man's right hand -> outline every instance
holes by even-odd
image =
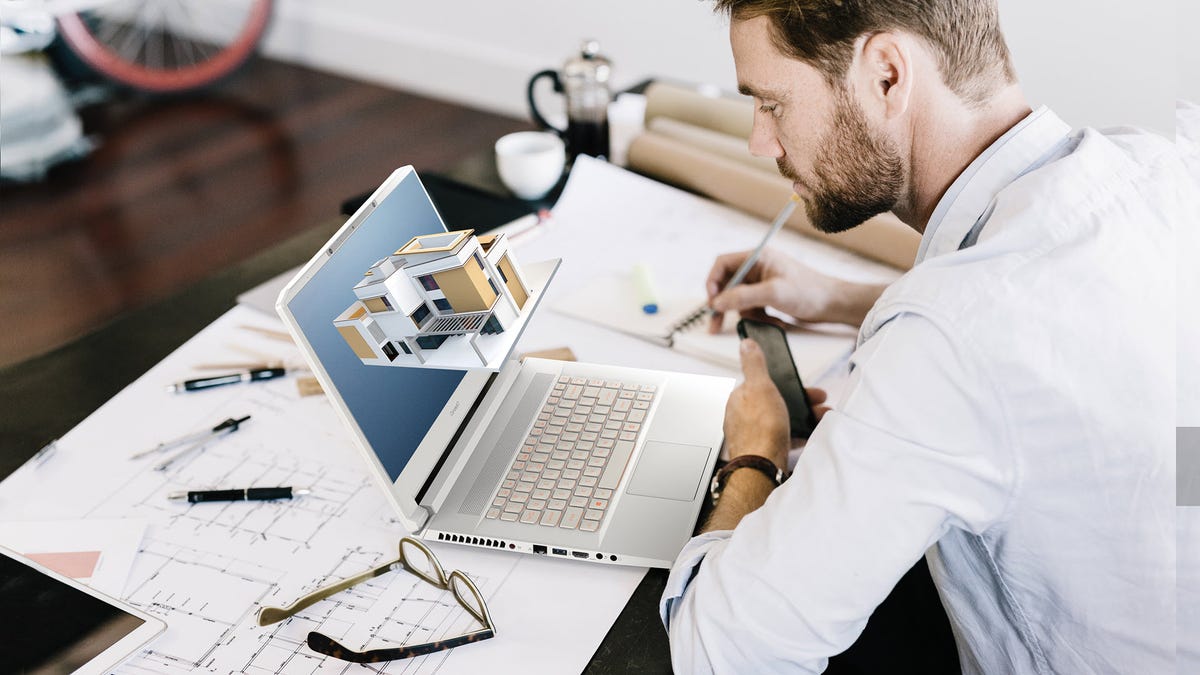
[[[825,275],[782,253],[768,248],[763,251],[742,282],[731,289],[724,290],[725,285],[752,251],[746,251],[718,256],[705,283],[710,305],[714,311],[710,324],[710,332],[719,332],[726,312],[737,311],[744,317],[765,319],[764,308],[771,307],[800,321],[812,323],[833,322],[858,326],[886,286],[879,285],[856,284]]]
[[[801,321],[816,322],[826,321],[826,310],[836,292],[837,280],[817,272],[784,254],[770,249],[764,249],[756,262],[740,284],[728,290],[723,290],[728,281],[751,253],[747,251],[722,255],[717,258],[709,274],[706,286],[710,305],[714,311],[710,331],[715,333],[720,329],[725,311],[738,311],[744,316],[759,318],[764,308],[769,306],[792,316]]]

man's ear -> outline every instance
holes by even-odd
[[[855,54],[851,69],[852,85],[858,93],[860,103],[885,119],[894,119],[907,111],[911,99],[913,84],[913,64],[910,41],[895,32],[881,32],[859,38],[855,45]]]

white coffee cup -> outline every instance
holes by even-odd
[[[501,179],[506,187],[521,199],[532,200],[545,196],[560,180],[565,164],[565,144],[557,134],[549,132],[523,131],[502,136],[495,144],[497,168]]]

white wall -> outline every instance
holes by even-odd
[[[732,92],[736,85],[724,20],[714,15],[706,0],[461,0],[441,4],[408,0],[280,0],[265,50],[272,56],[517,117],[526,117],[525,83],[535,71],[561,65],[584,38],[595,37],[615,64],[614,83],[619,88],[655,76],[715,84]],[[1018,73],[1032,102],[1048,104],[1073,125],[1107,126],[1131,123],[1165,132],[1173,130],[1172,102],[1179,92],[1175,69],[1200,57],[1175,51],[1176,25],[1194,27],[1197,21],[1177,21],[1172,0],[1000,0],[1003,25],[1014,53]],[[1196,0],[1179,0],[1195,15]]]

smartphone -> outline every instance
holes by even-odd
[[[738,334],[743,339],[753,339],[760,347],[764,353],[769,374],[784,400],[788,411],[792,437],[808,438],[817,423],[812,407],[795,365],[783,328],[774,324],[742,318],[737,325]]]

